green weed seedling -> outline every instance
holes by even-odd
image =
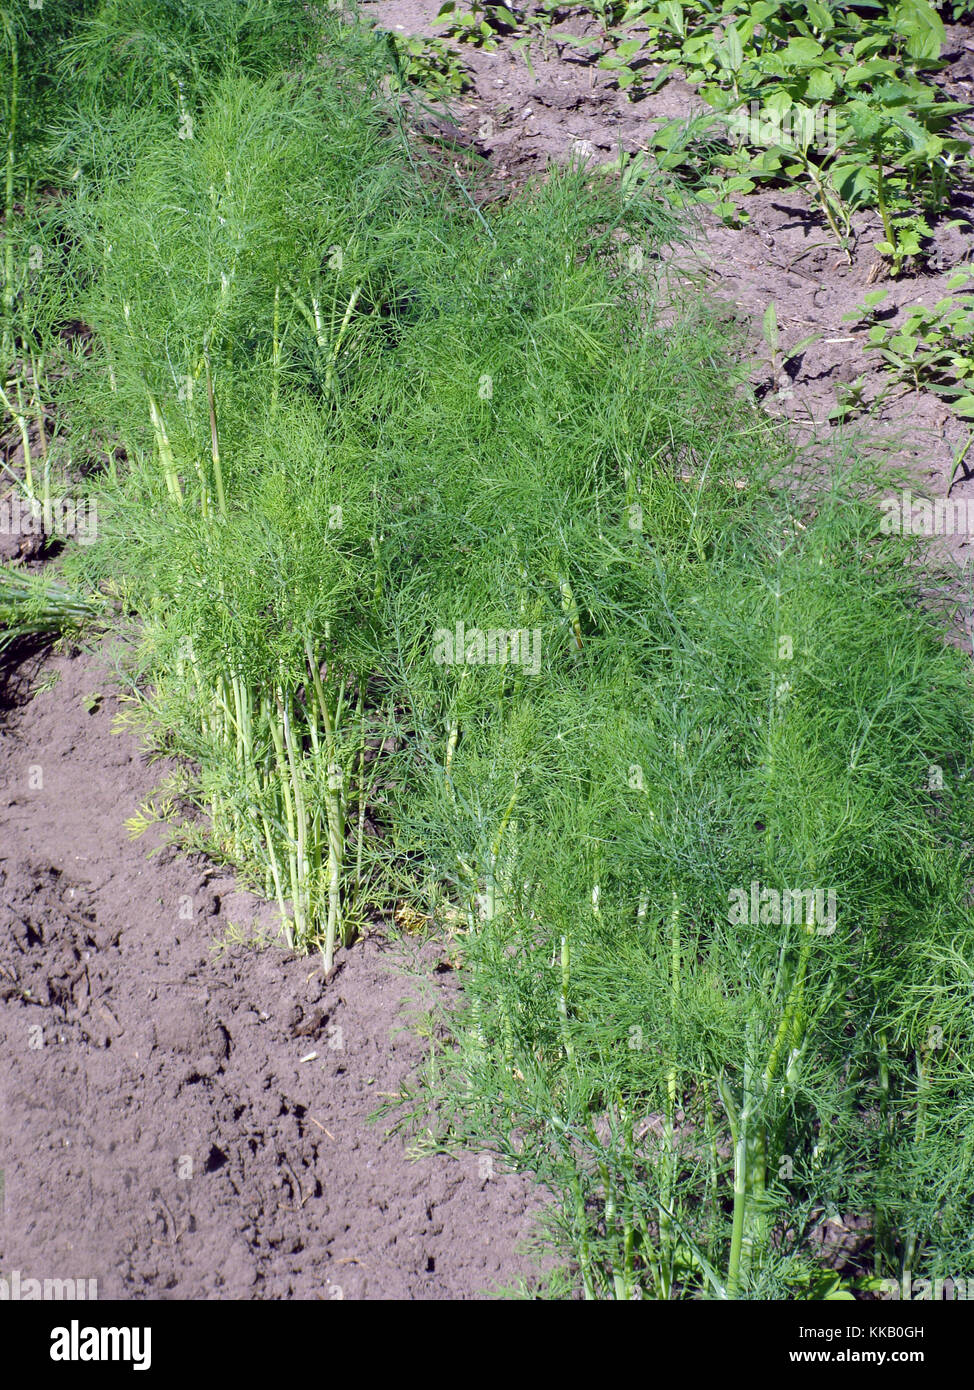
[[[946,296],[930,307],[919,304],[906,307],[902,321],[894,327],[869,321],[886,295],[886,290],[867,293],[862,306],[843,317],[868,324],[867,347],[879,356],[890,374],[893,384],[901,384],[913,390],[928,389],[943,397],[958,415],[974,418],[974,294],[954,294]],[[970,285],[973,273],[969,267],[962,267],[947,282],[948,289],[956,291]]]
[[[499,4],[482,4],[477,0],[470,0],[469,9],[459,9],[456,0],[446,0],[437,13],[436,23],[447,26],[446,31],[448,36],[461,42],[490,51],[497,49],[497,35],[508,33],[516,29],[520,19],[510,8]]]
[[[389,44],[398,81],[403,86],[412,85],[421,89],[434,98],[443,98],[462,93],[469,85],[469,77],[459,54],[442,38],[425,39],[420,37],[398,35],[390,31],[383,31]]]
[[[647,37],[644,55],[663,64],[661,77],[677,67],[725,121],[739,148],[726,165],[728,177],[803,186],[819,209],[840,248],[850,249],[854,211],[876,207],[883,223],[884,239],[879,248],[896,274],[922,253],[931,215],[942,213],[962,172],[970,144],[951,124],[967,107],[945,98],[928,77],[939,65],[945,30],[939,15],[925,0],[859,9],[810,3],[684,4],[640,5],[636,17]]]
[[[761,364],[769,367],[772,380],[777,383],[782,371],[789,363],[801,355],[820,335],[816,333],[802,338],[785,351],[781,350],[780,334],[775,303],[771,301],[763,314],[762,327],[764,342],[769,355]]]

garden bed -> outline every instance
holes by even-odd
[[[963,402],[920,391],[831,429],[836,384],[879,390],[861,346],[884,322],[879,301],[848,318],[878,284],[901,308],[915,288],[868,206],[852,212],[843,247],[826,245],[807,197],[752,190],[745,228],[703,216],[683,165],[633,164],[659,118],[686,116],[697,98],[676,78],[631,107],[601,70],[554,30],[529,65],[515,35],[475,57],[477,97],[436,112],[404,76],[401,50],[351,14],[245,5],[180,6],[149,23],[122,1],[96,5],[63,40],[71,96],[57,122],[10,123],[3,299],[9,500],[32,495],[45,522],[6,539],[0,585],[5,686],[2,974],[4,1266],[83,1261],[103,1291],[126,1297],[465,1297],[515,1285],[545,1296],[660,1300],[876,1298],[922,1277],[960,1277],[971,1254],[972,1154],[955,1142],[971,1121],[971,677],[963,630],[965,534],[940,549],[883,519],[921,479],[965,499]],[[967,243],[941,227],[923,275],[935,293]],[[423,28],[431,13],[384,3],[365,9],[391,33]],[[541,1234],[546,1275],[517,1244]],[[763,363],[741,333],[761,318]]]

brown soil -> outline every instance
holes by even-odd
[[[107,651],[29,659],[11,671],[0,721],[0,1112],[0,1272],[38,1278],[97,1279],[100,1298],[471,1298],[510,1283],[532,1266],[517,1250],[541,1201],[527,1180],[499,1174],[475,1154],[410,1161],[402,1141],[369,1118],[423,1061],[423,1043],[410,1026],[431,994],[446,1003],[454,985],[436,943],[401,948],[377,935],[341,955],[338,973],[325,985],[320,958],[223,943],[232,927],[245,939],[274,936],[272,913],[201,856],[187,859],[165,845],[157,827],[133,843],[123,824],[153,792],[166,768],[148,762],[131,733],[112,731],[119,711]]]

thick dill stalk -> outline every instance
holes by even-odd
[[[675,1128],[678,1093],[678,1079],[675,1061],[671,1061],[667,1074],[664,1125],[663,1189],[664,1199],[659,1211],[661,1288],[662,1298],[669,1299],[672,1292],[674,1238],[670,1216],[676,1193],[677,1162]],[[681,976],[681,906],[676,890],[671,890],[672,907],[670,917],[670,985],[675,1013],[680,998]],[[675,1056],[675,1039],[672,1048],[671,1057]]]
[[[4,227],[3,339],[2,343],[3,371],[14,351],[14,249],[12,232],[14,211],[14,185],[18,107],[19,71],[18,45],[13,27],[8,17],[3,15],[3,24],[7,34],[10,47],[10,92],[5,164]]]
[[[344,945],[348,945],[343,928],[342,887],[344,859],[345,825],[343,789],[344,776],[339,764],[335,730],[341,714],[343,702],[339,692],[334,717],[329,706],[321,678],[319,663],[311,641],[307,639],[305,645],[309,672],[311,676],[325,732],[325,754],[327,762],[327,773],[324,792],[328,837],[328,909],[325,938],[324,959],[326,973],[332,969],[336,944],[340,929]]]

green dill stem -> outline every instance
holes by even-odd
[[[359,683],[359,721],[360,743],[358,790],[358,813],[355,878],[355,888],[356,902],[361,892],[366,810],[366,784],[365,773],[366,751],[366,693],[367,681],[363,676]]]
[[[457,697],[450,718],[444,768],[444,775],[446,783],[451,795],[451,799],[455,801],[455,791],[450,773],[458,742],[460,729],[459,721],[456,712],[456,707],[459,697],[459,691],[463,689],[463,685],[469,674],[470,668],[464,665],[460,678],[460,684]]]
[[[280,328],[280,284],[276,283],[274,293],[273,323],[272,332],[272,385],[270,409],[272,417],[276,415],[278,409],[281,374],[281,364],[282,358]]]
[[[291,712],[291,696],[279,702],[279,712],[282,722],[289,770],[293,789],[295,817],[297,832],[297,852],[302,914],[304,921],[310,924],[310,905],[308,839],[308,817],[304,786],[304,775],[292,725]]]
[[[8,357],[12,354],[14,345],[14,256],[12,230],[13,226],[15,151],[19,79],[18,50],[15,32],[9,18],[4,14],[3,23],[8,35],[11,53],[10,65],[11,79],[5,166],[4,232],[3,347],[4,369]]]
[[[321,313],[320,302],[316,296],[312,295],[311,302],[317,347],[323,351],[326,345],[323,321]]]
[[[268,708],[268,716],[271,735],[277,757],[277,778],[284,804],[288,844],[288,861],[293,911],[295,916],[295,925],[298,938],[302,938],[305,934],[303,921],[300,910],[300,897],[296,851],[296,828],[294,812],[292,804],[286,757],[280,723],[275,719],[273,709]],[[277,704],[280,709],[281,695],[277,693]]]
[[[716,1126],[712,1098],[709,1087],[705,1085],[703,1093],[705,1134],[707,1140],[711,1163],[710,1172],[708,1176],[708,1205],[712,1216],[716,1213],[718,1188],[719,1158],[717,1144]]]
[[[739,1114],[739,1133],[735,1148],[735,1194],[734,1223],[740,1222],[740,1244],[735,1284],[739,1287],[743,1277],[749,1275],[756,1252],[759,1257],[767,1238],[767,1222],[763,1207],[766,1178],[766,1127],[759,1117],[760,1107],[766,1096],[763,1078],[755,1078],[752,1060],[753,1033],[752,1029],[744,1068],[742,1104]]]
[[[802,1014],[801,1007],[804,994],[804,986],[813,938],[810,934],[804,939],[796,972],[763,1074],[758,1081],[753,1094],[745,1093],[742,1115],[746,1169],[746,1193],[743,1244],[744,1268],[748,1266],[752,1257],[762,1251],[767,1239],[767,1221],[763,1209],[767,1177],[767,1126],[760,1118],[751,1126],[750,1118],[767,1096],[777,1076],[788,1045],[797,1046],[801,1039]]]
[[[238,754],[238,763],[250,778],[253,773],[253,720],[252,699],[250,690],[238,676],[232,676],[232,682],[237,720],[238,740],[237,750]]]
[[[32,470],[32,460],[26,414],[24,412],[22,395],[19,378],[16,381],[17,407],[13,404],[1,386],[0,389],[0,402],[16,423],[21,439],[24,456],[25,478],[25,485],[30,499],[34,497]]]
[[[634,1242],[635,1236],[632,1203],[628,1188],[624,1188],[625,1209],[623,1219],[623,1296],[627,1301],[631,1298],[634,1285]],[[625,1171],[632,1173],[634,1168],[634,1138],[632,1110],[626,1113],[620,1096],[620,1113],[623,1119],[625,1140],[624,1155]]]
[[[766,1089],[773,1083],[779,1068],[786,1043],[790,1040],[794,1042],[794,1028],[796,1023],[800,1023],[800,1012],[804,991],[804,985],[813,942],[810,928],[805,928],[810,932],[803,942],[795,977],[773,1043],[764,1074],[764,1084]]]
[[[182,507],[184,499],[181,486],[176,469],[173,453],[163,416],[151,391],[148,391],[150,417],[153,428],[168,491],[175,501]]]
[[[580,1181],[576,1176],[572,1181],[575,1192],[575,1216],[578,1229],[578,1254],[580,1270],[583,1282],[584,1296],[587,1301],[593,1301],[596,1297],[592,1274],[586,1212],[584,1198]]]
[[[329,861],[328,910],[324,959],[326,972],[332,968],[337,934],[341,924],[343,944],[349,944],[345,937],[341,898],[341,883],[344,855],[344,822],[341,785],[333,785],[333,778],[339,776],[335,729],[340,718],[343,702],[339,694],[334,720],[322,684],[318,660],[309,638],[305,640],[305,651],[326,735],[327,772],[325,797],[328,832],[328,853]]]
[[[882,1028],[878,1037],[878,1069],[880,1116],[880,1123],[885,1145],[885,1136],[892,1137],[894,1130],[894,1117],[891,1110],[889,1054],[887,1030]],[[881,1273],[883,1257],[885,1253],[885,1241],[886,1225],[883,1212],[877,1204],[874,1211],[874,1271],[877,1275]]]
[[[0,652],[20,636],[49,632],[57,633],[71,627],[83,625],[85,621],[97,617],[99,610],[94,604],[73,594],[61,585],[53,583],[42,575],[34,575],[0,565]]]
[[[220,514],[225,517],[227,512],[221,463],[214,390],[209,355],[205,350],[203,355],[205,368],[211,439],[211,454],[213,466],[214,482]]]
[[[113,394],[117,394],[117,377],[115,367],[110,334],[105,330],[102,335],[104,345],[110,389]],[[103,241],[102,272],[107,280],[109,245],[107,238]]]
[[[751,1114],[756,1110],[758,1101],[764,1097],[760,1095],[749,1100],[747,1108],[746,1163],[746,1200],[743,1239],[743,1270],[749,1271],[755,1255],[759,1261],[767,1240],[767,1219],[763,1206],[766,1189],[767,1163],[767,1127],[760,1121],[753,1126],[749,1123]]]
[[[604,1198],[604,1213],[606,1232],[610,1232],[615,1221],[616,1215],[616,1204],[608,1167],[604,1161],[598,1161],[598,1167],[603,1186]],[[594,1142],[598,1143],[593,1124],[590,1128]]]
[[[354,290],[350,298],[331,353],[325,376],[325,389],[326,393],[331,390],[334,370],[340,348],[362,289],[361,283]]]
[[[489,850],[485,887],[485,920],[491,922],[496,914],[496,867],[500,852],[503,836],[514,808],[519,793],[516,783],[510,800]]]
[[[917,1050],[916,1057],[917,1087],[917,1106],[914,1130],[914,1144],[919,1152],[924,1140],[926,1131],[926,1116],[929,1087],[929,1075],[925,1069],[921,1054]],[[915,1224],[910,1230],[905,1245],[902,1275],[903,1297],[909,1298],[913,1266],[919,1243],[919,1233]],[[917,1194],[914,1190],[913,1197],[915,1203]]]
[[[674,1199],[676,1182],[675,1118],[677,1104],[678,1082],[675,1061],[668,1068],[664,1129],[665,1154],[664,1161],[664,1202],[660,1209],[659,1220],[661,1247],[662,1290],[664,1299],[669,1299],[672,1289],[673,1257],[673,1233],[669,1213]],[[680,931],[681,905],[675,890],[671,889],[672,907],[670,919],[670,983],[674,1005],[679,1001],[681,980],[681,936]]]
[[[725,1078],[721,1073],[716,1079],[718,1090],[729,1122],[734,1152],[734,1175],[732,1228],[726,1287],[728,1299],[735,1299],[739,1291],[747,1194],[747,1159],[746,1126],[742,1125],[739,1113]],[[745,1066],[745,1092],[748,1084],[747,1070]]]
[[[631,1222],[626,1219],[623,1223],[623,1269],[622,1276],[615,1276],[617,1298],[621,1301],[630,1301],[632,1296],[633,1280],[633,1240],[634,1234]]]
[[[273,837],[265,814],[262,809],[260,813],[265,845],[277,899],[281,911],[283,929],[289,948],[293,949],[295,944],[293,930],[287,914],[287,904],[283,888],[277,856],[274,847]]]
[[[571,968],[570,944],[567,934],[562,934],[560,944],[560,982],[557,1003],[560,1026],[566,1058],[573,1063],[575,1056],[574,1049],[569,1030],[568,1007],[568,998]]]
[[[576,649],[581,651],[583,647],[579,609],[567,576],[561,576],[558,580],[563,610],[571,623]]]
[[[40,452],[44,470],[43,500],[45,505],[50,504],[50,464],[44,411],[40,393],[40,381],[43,370],[44,356],[36,357],[31,353],[31,372],[34,391],[33,392],[35,414],[37,423]]]
[[[325,968],[329,970],[333,961],[336,938],[341,926],[343,943],[346,947],[349,943],[346,937],[341,901],[341,882],[344,840],[339,804],[339,794],[330,791],[327,802],[329,869],[329,902],[326,937]]]
[[[444,767],[444,775],[447,786],[451,790],[451,795],[455,796],[450,771],[458,742],[459,732],[459,724],[454,717],[449,724],[448,736]]]

